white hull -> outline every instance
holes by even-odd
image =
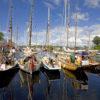
[[[44,68],[48,70],[61,70],[61,67],[56,66],[58,65],[51,66],[53,65],[48,65],[43,63]]]
[[[55,59],[53,63],[50,63],[49,58],[45,57],[43,57],[42,62],[44,68],[48,70],[61,70],[61,68],[60,63],[59,65],[57,61],[56,63]]]
[[[11,69],[15,67],[17,64],[13,65],[11,65],[1,64],[0,67],[0,71],[6,71]]]
[[[19,65],[19,66],[21,70],[30,74],[32,74],[34,72],[39,71],[40,67],[40,64],[37,64],[34,68],[33,70],[30,70],[28,66],[28,64],[24,64],[26,65]]]

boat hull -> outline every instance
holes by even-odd
[[[64,69],[68,70],[73,71],[77,70],[78,67],[74,65],[67,64],[63,64],[62,67]]]
[[[36,72],[39,72],[40,68],[40,65],[38,63],[34,68],[33,70],[29,70],[29,69],[28,65],[22,65],[24,66],[20,65],[18,66],[20,66],[20,70],[29,74],[32,74]]]
[[[100,64],[91,64],[87,65],[81,66],[82,69],[90,69],[98,67],[100,67]]]
[[[0,71],[0,88],[2,88],[8,86],[8,85],[18,71],[20,69],[16,66],[8,70],[4,71]]]
[[[8,75],[9,75],[9,73],[12,73],[12,74],[10,74],[11,75],[13,74],[14,69],[15,70],[19,70],[19,65],[17,63],[15,66],[11,66],[13,67],[7,70],[0,70],[0,79],[1,79],[7,76]],[[2,78],[2,76],[3,76],[3,77]]]
[[[43,66],[45,70],[52,71],[60,71],[61,69],[61,67],[52,67],[43,63],[42,64],[42,68]]]
[[[68,76],[72,78],[74,78],[80,81],[88,81],[88,78],[86,74],[83,69],[79,68],[76,68],[78,69],[74,71],[64,70],[66,69],[63,70],[66,76]]]

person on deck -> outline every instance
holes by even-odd
[[[76,50],[76,48],[74,48],[74,52],[71,52],[70,57],[71,63],[75,64],[76,54],[75,56]]]
[[[71,63],[75,63],[75,52],[72,52],[70,55],[70,57]]]

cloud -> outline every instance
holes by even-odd
[[[85,0],[85,5],[87,5],[87,6],[92,8],[99,7],[100,7],[100,0]]]
[[[100,21],[100,18],[99,18],[96,20]]]
[[[92,41],[95,36],[100,36],[100,24],[94,24],[96,25],[86,26],[81,26],[83,27],[78,26],[77,37],[77,46],[89,45],[88,44],[89,39],[89,35],[90,33],[90,38],[91,44],[92,46]],[[66,46],[67,40],[66,42],[67,38],[65,37],[67,37],[65,32],[65,28],[62,26],[56,26],[56,27],[50,30],[50,44],[55,45],[61,45]],[[32,44],[36,44],[45,45],[46,41],[46,29],[43,29],[43,30],[36,32],[31,33],[33,34],[32,37]],[[69,46],[74,46],[75,32],[75,27],[73,26],[70,27],[69,40],[68,39],[69,43]],[[19,39],[20,44],[27,44],[28,42],[28,35],[26,35],[25,31],[22,38],[21,36]],[[2,31],[7,34],[6,36],[9,34],[5,31]],[[37,36],[37,40],[36,38]]]
[[[45,0],[44,3],[47,7],[54,8],[60,5],[61,1],[62,0]]]
[[[72,16],[72,20],[73,18],[74,20],[77,13],[77,15],[78,20],[80,20],[85,21],[89,19],[89,14],[87,13],[82,13],[78,12],[76,13],[75,12]]]
[[[55,5],[59,5],[61,1],[62,0],[53,0],[53,1]]]
[[[88,45],[89,37],[89,33],[90,35],[91,44],[92,46],[92,41],[95,36],[100,36],[100,24],[95,24],[97,25],[92,25],[88,27],[89,26],[79,27],[78,25],[77,38],[77,46],[79,46]],[[65,46],[67,41],[66,40],[66,36],[67,38],[64,27],[62,26],[58,26],[50,30],[50,43],[54,45],[61,45]],[[38,40],[37,43],[40,44],[45,44],[46,30],[42,30],[41,32],[36,32],[38,33],[35,32],[32,34],[37,34],[38,39],[36,40]],[[69,40],[69,45],[72,46],[74,46],[74,42],[75,36],[74,38],[75,34],[75,27],[73,26],[70,27],[69,39],[68,42]],[[35,39],[35,35],[33,36]],[[36,42],[34,39],[33,40]]]
[[[55,7],[49,2],[44,2],[44,4],[48,7],[53,9]]]

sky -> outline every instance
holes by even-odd
[[[66,36],[64,20],[64,9],[65,1],[68,1],[66,0],[34,0],[33,16],[32,37],[32,44],[45,44],[47,27],[47,20],[48,8],[49,6],[51,10],[50,23],[50,43],[54,45],[66,45]],[[77,13],[78,18],[77,23],[78,21],[77,28],[77,45],[87,45],[89,40],[89,35],[90,37],[91,42],[94,36],[100,36],[100,0],[69,0],[70,4],[70,8],[69,13],[70,11],[70,18],[69,41],[69,45],[72,46],[74,45],[75,29],[75,14]],[[12,16],[13,14],[13,40],[18,42],[20,44],[27,44],[28,42],[28,32],[27,32],[29,20],[31,4],[32,4],[32,0],[12,0],[13,7],[13,11]],[[8,29],[9,23],[9,18],[10,12],[9,8],[10,4],[10,0],[0,0],[0,31],[4,32],[5,34],[5,38],[9,38],[9,31],[8,33],[9,27]],[[18,40],[16,40],[16,36],[17,30],[17,25],[18,27]],[[67,14],[67,11],[66,12]]]

